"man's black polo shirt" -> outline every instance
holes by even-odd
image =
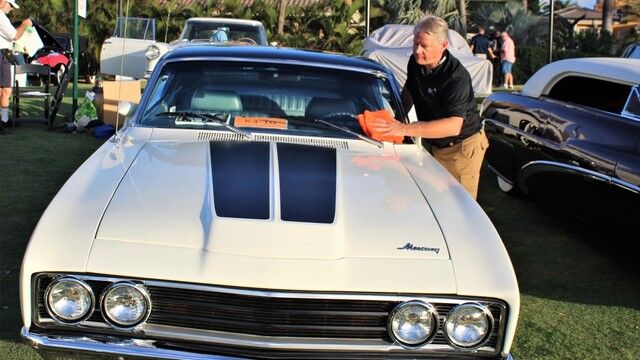
[[[434,70],[430,71],[424,66],[417,64],[413,55],[409,59],[406,87],[410,92],[415,107],[418,120],[423,121],[435,120],[449,117],[458,116],[463,118],[463,124],[459,136],[436,139],[423,139],[426,143],[440,147],[444,147],[457,143],[479,131],[481,127],[481,119],[477,111],[470,75],[461,63],[446,50],[442,56],[444,58]]]
[[[473,53],[476,54],[487,54],[490,46],[490,40],[486,35],[482,34],[476,34],[471,40],[471,45],[473,45]]]

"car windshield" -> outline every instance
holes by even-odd
[[[256,26],[238,24],[202,22],[188,22],[182,35],[181,39],[192,41],[209,41],[218,43],[237,42],[243,42],[254,43],[264,45],[261,37],[260,28]]]
[[[185,61],[165,64],[153,87],[141,117],[140,124],[156,127],[226,129],[217,122],[208,120],[202,114],[219,119],[225,119],[226,124],[251,131],[283,132],[304,135],[353,138],[357,134],[363,135],[357,116],[365,111],[388,110],[393,117],[399,120],[402,116],[387,78],[366,72],[300,65],[228,62]],[[337,127],[349,130],[351,134]]]

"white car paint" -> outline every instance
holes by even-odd
[[[103,42],[100,55],[100,73],[110,75],[117,75],[139,79],[143,77],[146,65],[146,60],[145,51],[151,44],[155,43],[155,19],[139,18],[127,18],[127,24],[133,27],[126,30],[123,24],[120,30],[118,26],[125,23],[125,18],[118,18],[114,32],[112,36]],[[135,25],[143,23],[142,27]]]
[[[211,205],[210,181],[207,142],[195,140],[199,131],[130,127],[117,142],[108,141],[78,169],[53,200],[31,238],[23,263],[21,291],[23,321],[27,328],[31,322],[31,275],[39,272],[56,271],[104,274],[245,287],[317,291],[360,291],[444,294],[498,298],[508,301],[510,317],[518,319],[519,295],[514,272],[499,236],[483,211],[458,183],[419,145],[393,145],[387,142],[383,149],[349,140],[351,149],[338,151],[338,200],[335,223],[329,224],[283,223],[273,208],[271,219],[262,221],[217,218]],[[438,253],[397,250],[407,243],[439,249]],[[211,233],[205,233],[201,222],[203,207],[213,223]],[[507,352],[516,327],[513,320],[508,327],[504,348]],[[165,189],[172,189],[172,196],[164,196]]]
[[[522,94],[528,96],[536,98],[547,95],[556,83],[565,77],[575,75],[582,75],[598,79],[631,85],[631,86],[640,83],[640,59],[616,58],[576,58],[553,62],[545,66],[538,71],[526,82],[521,91]]]

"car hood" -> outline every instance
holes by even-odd
[[[428,259],[448,261],[449,256],[442,232],[428,204],[400,159],[395,153],[375,153],[311,146],[262,142],[151,142],[145,145],[117,188],[105,212],[97,232],[96,241],[113,241],[201,251],[211,253],[274,259],[305,259],[332,260],[348,258]]]

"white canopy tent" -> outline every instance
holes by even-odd
[[[382,27],[373,32],[364,41],[363,55],[376,60],[389,67],[395,75],[401,86],[405,83],[407,75],[406,71],[409,58],[412,53],[413,41],[413,25],[406,25],[389,24]],[[457,58],[470,73],[475,96],[485,96],[491,93],[493,72],[493,67],[490,61],[474,57],[469,46],[463,37],[453,30],[449,30],[449,52]]]

